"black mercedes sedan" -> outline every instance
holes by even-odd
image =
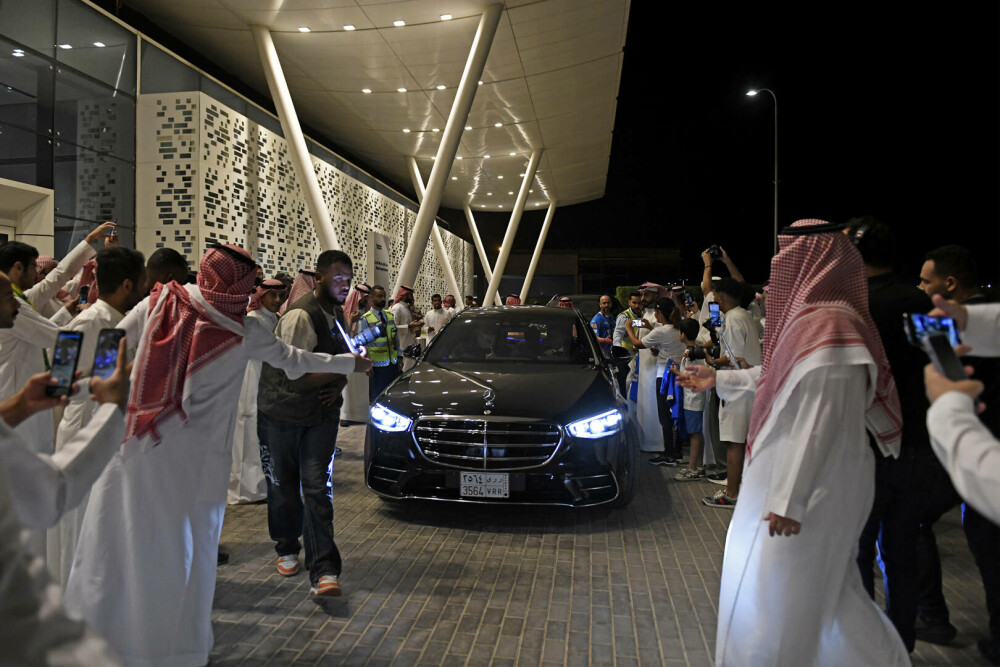
[[[591,328],[575,310],[533,306],[465,309],[442,328],[411,370],[400,377],[371,405],[365,444],[365,476],[368,487],[387,499],[423,499],[502,504],[544,504],[578,506],[609,504],[624,506],[633,498],[639,442],[610,367],[601,353]]]

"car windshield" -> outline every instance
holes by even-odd
[[[579,331],[574,318],[547,316],[541,308],[532,308],[520,317],[490,315],[455,318],[435,339],[423,360],[435,363],[464,362],[531,362],[561,364],[592,364],[594,356],[585,331]]]

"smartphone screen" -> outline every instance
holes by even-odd
[[[91,375],[103,379],[107,379],[115,372],[118,353],[119,343],[125,333],[124,330],[113,328],[105,328],[100,331],[95,353],[94,363]]]
[[[79,291],[79,295],[78,302],[81,305],[86,304],[89,296],[90,285],[85,285],[80,287]]]
[[[908,323],[907,332],[911,339],[911,343],[919,345],[919,339],[930,333],[941,333],[946,335],[952,347],[958,346],[960,342],[958,331],[953,319],[945,317],[933,317],[921,314],[909,314],[904,316]]]
[[[58,382],[54,385],[46,386],[46,395],[51,396],[64,396],[69,394],[77,367],[83,336],[82,332],[68,331],[60,331],[55,344],[51,372],[53,378]]]
[[[638,328],[642,326],[643,320],[641,319],[633,319],[632,322],[632,327],[634,328]]]
[[[709,310],[711,323],[715,326],[721,326],[722,323],[721,318],[720,308],[718,303],[713,302],[709,304]]]

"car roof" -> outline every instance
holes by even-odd
[[[498,306],[471,308],[462,311],[457,317],[473,316],[477,318],[493,318],[497,319],[510,316],[514,314],[522,314],[534,313],[543,315],[547,318],[556,317],[564,317],[568,319],[577,319],[577,313],[575,309],[561,308],[539,305],[520,305],[518,306]]]

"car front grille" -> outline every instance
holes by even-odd
[[[421,454],[429,460],[444,466],[476,470],[511,470],[537,467],[545,464],[555,456],[562,439],[562,429],[558,424],[532,421],[518,421],[507,418],[495,419],[452,417],[426,417],[418,420],[414,429],[414,437]]]

